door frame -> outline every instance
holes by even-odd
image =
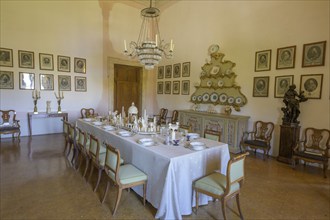
[[[108,99],[108,111],[114,111],[114,98],[115,100],[114,93],[114,88],[115,84],[114,79],[115,71],[114,73],[115,64],[125,65],[130,66],[141,67],[142,69],[140,84],[142,93],[141,96],[141,109],[145,109],[144,101],[145,94],[144,90],[143,79],[144,79],[146,74],[147,74],[147,70],[137,61],[129,60],[124,60],[112,57],[108,57],[107,60],[108,83],[108,94],[109,92]]]

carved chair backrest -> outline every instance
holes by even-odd
[[[94,116],[95,112],[96,111],[92,108],[82,108],[81,111],[81,118],[89,118]]]
[[[264,141],[270,141],[272,137],[272,135],[274,128],[274,123],[270,122],[256,121],[254,127],[255,134],[254,135],[254,139]]]
[[[15,125],[19,126],[16,122],[16,111],[14,110],[0,110],[0,114],[1,116],[0,121],[0,125],[4,124]]]
[[[318,129],[309,127],[305,129],[305,139],[303,143],[304,150],[312,152],[318,152],[322,153],[322,151],[325,155],[329,154],[326,152],[329,150],[330,130],[326,129]]]
[[[179,130],[178,128],[179,132],[189,133],[192,132],[192,127],[189,123],[188,125],[179,124]]]
[[[178,122],[178,111],[177,110],[173,110],[172,114],[171,123],[174,124],[177,122]]]
[[[167,112],[168,114],[168,109],[164,108],[161,108],[160,111],[160,121],[161,119],[166,120]]]
[[[217,131],[208,129],[205,129],[204,132],[204,138],[209,139],[220,142],[221,138],[221,131]]]

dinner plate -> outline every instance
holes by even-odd
[[[190,139],[196,139],[200,137],[201,136],[197,133],[187,133],[187,137],[189,134]]]
[[[158,143],[152,140],[154,139],[148,138],[141,138],[143,139],[139,139],[137,142],[142,145],[145,146],[153,146],[157,144]]]
[[[84,118],[83,120],[87,122],[93,121],[92,120],[92,118]]]
[[[128,131],[121,131],[117,133],[119,135],[123,137],[127,137],[132,136],[132,133]]]
[[[103,125],[102,124],[102,122],[99,122],[97,121],[92,123],[97,126]]]
[[[218,94],[216,93],[212,93],[210,96],[211,103],[212,102],[216,102],[218,99]]]
[[[116,130],[116,128],[112,126],[108,125],[102,127],[104,128],[104,129],[108,131]]]
[[[191,142],[190,144],[190,148],[194,150],[201,150],[205,148],[205,144],[202,142]]]
[[[203,96],[203,102],[205,102],[209,100],[209,94],[205,93]]]
[[[223,103],[227,101],[227,95],[224,93],[222,93],[219,97],[220,102],[222,102]]]

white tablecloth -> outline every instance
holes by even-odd
[[[216,170],[220,170],[225,175],[228,161],[230,156],[227,144],[221,143],[206,139],[198,139],[198,141],[206,143],[207,149],[196,151],[180,146],[168,146],[160,143],[156,146],[148,147],[143,146],[137,143],[138,140],[150,136],[142,135],[135,135],[131,137],[122,137],[117,134],[118,131],[106,131],[100,126],[96,126],[91,123],[79,119],[76,123],[79,128],[97,137],[101,142],[105,142],[119,149],[122,157],[126,163],[131,163],[148,175],[146,198],[154,207],[158,209],[155,218],[166,219],[182,219],[182,215],[190,215],[192,212],[192,207],[195,206],[195,197],[192,191],[192,185],[193,181]],[[201,194],[199,204],[207,204],[210,199],[210,197]],[[142,196],[143,190],[142,186],[134,187],[134,190]]]

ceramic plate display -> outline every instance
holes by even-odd
[[[203,102],[207,102],[209,99],[209,94],[205,93],[203,96]]]
[[[192,96],[191,100],[192,98],[192,101],[196,101],[197,99],[197,97],[196,96]]]
[[[199,102],[202,101],[202,96],[198,96],[197,99]]]
[[[223,103],[227,101],[227,95],[223,93],[219,96],[220,103],[221,102]]]
[[[216,102],[218,99],[218,94],[216,93],[212,93],[210,97],[211,102]]]
[[[228,97],[228,102],[229,104],[233,104],[235,100],[234,97]]]
[[[220,48],[219,45],[214,44],[210,46],[209,49],[209,53],[213,53],[218,52]]]
[[[214,66],[213,68],[212,66],[211,74],[214,75],[218,73],[220,69],[220,67],[218,66]]]
[[[242,98],[241,97],[237,97],[235,100],[236,105],[237,104],[241,104],[242,102]]]
[[[223,80],[219,80],[218,82],[218,86],[221,87],[225,86],[224,85],[224,84]]]
[[[212,85],[212,81],[208,81],[207,84],[208,87],[211,87]]]

